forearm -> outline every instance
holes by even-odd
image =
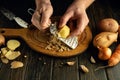
[[[80,6],[81,8],[81,6],[86,9],[96,0],[73,0],[76,2],[77,1]]]

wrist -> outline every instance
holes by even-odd
[[[36,5],[36,8],[40,8],[38,7],[42,4],[51,4],[50,0],[37,0],[35,1]]]
[[[81,8],[86,9],[96,0],[75,0],[73,1],[77,3],[77,6],[78,4]]]
[[[35,0],[37,3],[41,2],[45,2],[46,3],[51,1],[49,0]]]

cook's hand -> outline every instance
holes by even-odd
[[[36,9],[33,15],[31,20],[32,24],[36,26],[38,29],[42,31],[49,27],[50,23],[51,23],[50,18],[53,12],[53,9],[50,1],[46,0],[47,1],[43,0],[36,0]],[[37,1],[38,1],[38,2],[37,3]]]
[[[67,24],[68,21],[72,21],[75,20],[76,21],[76,25],[74,26],[75,28],[74,29],[69,36],[76,36],[81,34],[84,30],[89,21],[88,17],[85,10],[87,9],[85,7],[80,5],[78,0],[77,0],[73,2],[67,10],[60,20],[59,27],[60,28],[66,24]]]

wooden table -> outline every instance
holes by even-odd
[[[10,68],[10,64],[11,60],[8,64],[5,64],[0,61],[0,80],[119,80],[120,78],[120,64],[119,64],[114,67],[102,69],[95,71],[95,70],[97,67],[105,65],[107,63],[104,61],[100,61],[97,57],[97,53],[98,53],[97,49],[93,47],[92,42],[91,43],[86,51],[81,54],[80,55],[68,58],[57,58],[45,55],[42,55],[42,54],[35,51],[28,47],[28,45],[21,39],[17,39],[21,42],[21,46],[17,49],[21,51],[22,55],[18,58],[16,60],[22,61],[24,64],[23,68],[13,69]],[[103,3],[96,1],[87,9],[87,11],[90,21],[89,25],[92,31],[93,35],[93,37],[97,34],[98,30],[96,27],[97,26],[97,22],[102,19],[105,18],[111,17],[115,19],[119,22],[120,18],[120,8],[113,8],[107,1]],[[11,22],[7,19],[0,13],[0,27],[21,28],[13,21],[11,21]],[[89,71],[88,73],[83,73],[80,69],[79,65],[80,65],[82,64],[88,67]],[[68,61],[75,61],[75,63],[72,67],[64,64]],[[92,56],[96,59],[97,63],[93,64],[89,60],[91,56]],[[111,46],[110,47],[113,51],[114,49],[118,43],[115,43]],[[6,39],[11,39],[9,38],[8,38]],[[28,57],[25,57],[26,56]]]

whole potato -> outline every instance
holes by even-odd
[[[120,25],[118,31],[119,41],[120,39]]]
[[[93,41],[93,45],[96,47],[109,47],[112,43],[117,41],[118,35],[118,33],[110,32],[102,32],[98,34],[94,37]]]
[[[105,32],[103,31],[110,32],[117,32],[119,27],[119,25],[117,21],[115,19],[111,18],[104,18],[106,19],[102,19],[102,20],[98,22],[98,27],[100,31]]]

